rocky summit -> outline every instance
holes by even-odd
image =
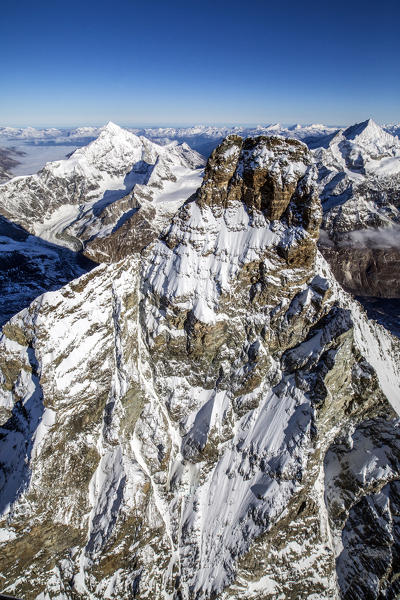
[[[211,599],[354,600],[394,598],[400,593],[399,526],[400,500],[400,444],[399,429],[400,393],[399,342],[380,326],[368,320],[362,308],[339,286],[316,246],[322,214],[318,191],[317,173],[311,153],[302,142],[271,137],[242,138],[234,135],[225,139],[209,158],[201,188],[183,204],[162,234],[136,249],[132,247],[118,262],[101,265],[58,290],[44,294],[6,323],[1,340],[0,519],[1,591],[27,599],[102,599],[201,600]]]

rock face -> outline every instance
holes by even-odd
[[[180,208],[166,233],[143,250],[114,264],[100,266],[60,290],[42,296],[4,325],[1,350],[0,509],[1,570],[3,591],[28,598],[93,599],[141,598],[187,600],[215,598],[355,599],[393,597],[398,591],[398,484],[400,470],[397,412],[400,408],[399,343],[382,328],[368,320],[358,304],[339,287],[316,247],[321,212],[311,155],[301,142],[261,137],[244,141],[235,135],[225,140],[209,159],[202,188]]]
[[[355,247],[350,245],[340,246],[321,246],[321,251],[328,262],[336,279],[342,284],[345,289],[355,295],[380,298],[400,298],[400,282],[399,278],[400,268],[400,250],[392,247],[382,248]]]
[[[400,290],[397,283],[400,266],[400,215],[399,211],[400,167],[400,140],[385,131],[371,120],[361,123],[315,142],[314,156],[319,172],[319,184],[324,213],[320,246],[322,252],[330,263],[337,278],[346,289],[358,295],[398,298]]]

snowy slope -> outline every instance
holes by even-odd
[[[0,527],[2,591],[43,600],[140,598],[185,600],[257,598],[340,599],[395,592],[398,567],[389,555],[373,561],[375,545],[395,547],[385,536],[396,532],[387,510],[384,523],[374,514],[380,534],[373,544],[364,533],[371,515],[358,510],[362,499],[378,510],[390,485],[400,477],[396,412],[400,395],[399,343],[380,327],[368,321],[361,309],[337,284],[316,247],[321,210],[312,158],[304,143],[276,138],[244,140],[232,135],[210,156],[201,190],[181,207],[167,231],[140,254],[97,268],[58,291],[46,294],[6,324],[1,342],[1,415]],[[355,541],[363,548],[362,572],[351,561]],[[395,489],[390,496],[391,508],[397,510]]]
[[[163,215],[166,202],[173,196],[176,208],[190,196],[200,184],[203,160],[200,156],[185,145],[172,144],[162,147],[109,123],[95,140],[88,145],[77,150],[66,160],[49,163],[37,174],[25,177],[17,177],[0,187],[0,212],[11,221],[19,224],[32,233],[46,240],[78,250],[94,238],[107,236],[129,218],[140,206],[140,202],[150,204]],[[136,198],[136,185],[140,191],[140,201]]]

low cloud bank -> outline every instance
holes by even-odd
[[[325,231],[321,230],[320,241],[321,245],[332,247],[336,246],[343,247],[368,248],[377,248],[388,249],[393,248],[400,249],[400,225],[397,224],[390,227],[371,229],[354,230],[341,235],[340,239],[336,239],[334,243]]]

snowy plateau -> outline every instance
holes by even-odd
[[[9,161],[0,190],[0,285],[2,292],[0,354],[0,592],[26,600],[217,600],[391,600],[400,596],[400,340],[371,318],[349,292],[397,299],[400,149],[396,126],[382,128],[370,120],[345,129],[323,127],[200,128],[129,131],[111,123],[100,129],[84,128],[73,131],[0,129],[0,139],[40,146],[45,138],[74,150],[69,156],[57,156],[34,173],[15,174]]]

